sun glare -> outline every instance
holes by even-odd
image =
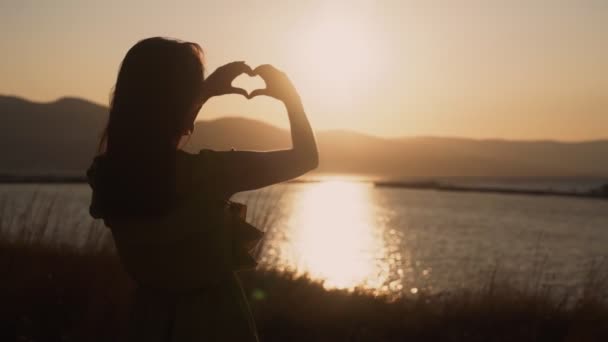
[[[312,29],[303,41],[302,62],[308,65],[311,71],[317,69],[317,75],[321,75],[325,86],[337,89],[365,79],[365,75],[372,63],[373,58],[372,53],[364,43],[367,39],[365,32],[360,31],[355,25],[344,21],[324,22]]]
[[[381,230],[374,222],[370,196],[370,184],[339,181],[328,181],[308,186],[296,197],[293,214],[288,225],[286,245],[279,248],[283,254],[283,262],[295,266],[299,273],[307,273],[312,279],[322,280],[326,288],[354,289],[356,287],[369,290],[378,290],[386,283],[388,275],[386,268],[385,249]]]
[[[300,77],[307,80],[303,86],[313,95],[316,101],[322,102],[325,107],[333,108],[346,106],[358,97],[373,90],[374,83],[378,81],[381,67],[381,57],[383,52],[379,44],[379,39],[369,23],[355,15],[334,9],[325,11],[323,15],[308,23],[306,27],[301,29],[295,42],[296,46],[292,50],[295,54],[292,58],[297,66]]]

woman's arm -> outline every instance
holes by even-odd
[[[253,70],[253,74],[262,77],[266,84],[266,88],[253,91],[247,98],[264,95],[275,98],[283,102],[287,110],[291,129],[292,149],[263,152],[251,151],[237,151],[215,152],[221,172],[220,177],[221,187],[225,189],[228,196],[238,192],[255,189],[295,178],[317,167],[318,163],[318,153],[315,138],[298,93],[286,74],[269,65],[263,65]]]

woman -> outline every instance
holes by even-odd
[[[112,99],[108,124],[100,145],[100,151],[87,173],[93,192],[90,210],[93,217],[102,218],[112,232],[121,261],[138,286],[133,311],[130,339],[134,341],[257,341],[255,326],[238,280],[234,274],[235,264],[231,241],[238,241],[227,222],[226,201],[237,192],[256,189],[297,177],[317,167],[318,155],[314,136],[297,92],[287,76],[270,65],[262,65],[253,70],[243,62],[233,62],[219,68],[205,79],[202,49],[198,44],[171,39],[156,37],[140,41],[128,51],[121,65]],[[193,132],[196,115],[210,97],[235,94],[247,97],[270,96],[284,103],[290,120],[292,149],[265,152],[201,150],[198,154],[187,153],[179,149],[181,139]],[[248,94],[245,90],[233,87],[230,83],[240,74],[259,75],[265,82],[267,87]]]

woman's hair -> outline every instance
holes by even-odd
[[[175,193],[175,158],[178,143],[190,126],[192,112],[200,103],[204,78],[203,52],[199,44],[160,37],[155,37],[139,41],[128,51],[121,65],[111,101],[108,123],[99,145],[99,153],[104,154],[109,165],[103,186],[105,212],[121,216],[154,212],[167,207]]]
[[[111,101],[109,120],[107,127],[99,147],[100,152],[115,153],[131,153],[141,147],[166,145],[175,148],[185,130],[186,119],[193,106],[201,97],[204,78],[203,53],[199,44],[160,37],[155,37],[139,41],[128,51],[121,65]]]

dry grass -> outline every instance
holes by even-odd
[[[529,287],[511,286],[499,267],[489,274],[485,286],[479,289],[437,294],[422,292],[392,302],[360,293],[349,293],[342,291],[326,291],[320,284],[303,277],[264,271],[242,273],[241,277],[252,306],[262,341],[608,341],[607,264],[597,263],[590,267],[583,291],[578,297],[555,296],[550,289],[532,280]],[[0,294],[0,341],[117,341],[125,332],[134,285],[122,269],[106,232],[98,225],[61,225],[66,220],[52,215],[62,204],[40,195],[33,200],[44,204],[15,210],[8,199],[0,199],[0,271],[2,275]],[[272,227],[273,218],[263,212],[270,212],[271,204],[267,203],[256,207],[250,203],[250,218],[262,227]],[[80,243],[71,245],[59,238],[58,231],[79,237]]]

